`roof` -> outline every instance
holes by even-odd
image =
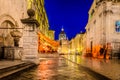
[[[63,31],[61,31],[60,34],[65,34],[65,32]]]
[[[63,27],[62,28],[60,34],[65,34]]]

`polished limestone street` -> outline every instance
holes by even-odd
[[[29,70],[22,72],[19,74],[14,75],[11,80],[113,80],[111,79],[115,80],[119,80],[120,77],[119,76],[118,70],[116,73],[118,73],[117,79],[113,78],[111,78],[100,72],[95,72],[98,71],[99,71],[100,67],[100,65],[97,64],[97,62],[95,66],[95,60],[93,60],[94,62],[90,62],[90,60],[88,59],[79,58],[81,57],[77,55],[66,55],[50,54],[40,54],[40,56],[41,56],[39,60],[40,60],[40,62],[38,66],[30,69],[31,70]],[[114,68],[118,68],[119,64],[117,63],[113,65],[115,65],[115,67],[113,66]],[[96,69],[91,69],[90,66],[94,68],[98,68],[99,66],[99,69],[95,70]],[[103,62],[102,64],[104,65],[106,64],[107,66],[107,64]],[[104,73],[107,70],[103,70]],[[67,57],[65,56],[69,56],[69,58]],[[102,67],[103,67],[105,66],[101,66],[102,69]],[[108,68],[110,69],[109,66]],[[71,60],[70,58],[71,56]],[[110,63],[109,65],[111,65]],[[113,70],[112,72],[114,72]],[[16,76],[17,75],[19,76]]]
[[[32,69],[27,71],[20,74],[20,76],[16,77],[15,77],[12,79],[10,80],[97,80],[95,79],[90,75],[84,71],[80,69],[79,68],[76,64],[73,63],[62,57],[55,54],[56,55],[42,55],[45,57],[41,58],[40,59],[40,64],[36,67]]]

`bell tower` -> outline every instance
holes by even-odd
[[[64,31],[64,29],[63,26],[59,35],[59,40],[66,40],[66,38],[67,40],[66,35]]]

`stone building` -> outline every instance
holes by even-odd
[[[59,39],[60,45],[58,49],[58,52],[63,54],[67,54],[69,51],[69,44],[68,46],[69,42],[63,28],[62,27],[60,34],[59,35]]]
[[[6,0],[8,1],[4,0],[0,0],[0,59],[2,59],[4,55],[3,52],[3,47],[12,47],[14,46],[14,42],[13,38],[10,33],[15,30],[16,30],[16,29],[22,33],[23,33],[23,31],[25,27],[25,25],[21,22],[21,18],[22,19],[28,18],[27,11],[28,9],[32,9],[35,10],[35,17],[33,18],[37,19],[37,20],[40,24],[39,28],[39,32],[43,33],[45,36],[49,36],[48,35],[49,28],[48,21],[46,13],[44,6],[44,0]],[[24,43],[23,37],[21,37],[19,43],[19,47],[23,47],[23,41]],[[29,41],[31,40],[27,39],[25,40]],[[25,34],[21,35],[24,36],[24,35]],[[38,47],[37,44],[36,46]]]
[[[75,52],[75,39],[73,37],[69,42],[70,50],[70,54],[74,54]]]
[[[83,50],[83,46],[86,46],[83,44],[84,40],[83,42],[83,37],[84,33],[82,31],[81,33],[76,35],[73,39],[71,39],[69,44],[70,48],[70,53],[73,54],[80,54],[81,55]],[[84,37],[84,39],[85,39],[85,38]]]
[[[82,55],[84,55],[86,52],[86,32],[82,34],[81,38],[80,42],[81,41],[82,50],[80,51],[82,51]]]
[[[23,32],[22,31],[23,26],[20,20],[21,19],[27,17],[27,4],[26,6],[27,2],[24,0],[10,0],[6,1],[4,0],[0,0],[0,40],[1,38],[0,43],[0,50],[1,58],[3,58],[3,56],[4,56],[2,47],[9,46],[14,46],[14,42],[12,37],[10,33],[11,32],[15,29],[13,28],[17,28],[19,31]],[[19,43],[19,47],[22,47],[23,45],[23,39],[21,38]]]
[[[7,46],[13,46],[13,41],[11,37],[10,33],[13,29],[11,28],[19,27],[17,28],[22,28],[23,27],[21,21],[19,20],[25,17],[27,17],[27,13],[25,12],[27,12],[27,8],[25,7],[27,7],[26,2],[25,0],[16,0],[18,1],[14,0],[10,0],[8,1],[2,0],[0,0],[0,35],[2,39],[3,37],[4,41],[1,43],[5,43],[2,45]],[[22,46],[22,42],[21,41],[20,46]],[[18,29],[21,31],[22,31],[22,29]],[[7,29],[8,28],[10,29]]]
[[[59,40],[66,40],[67,38],[66,33],[65,33],[63,28],[62,28],[60,33],[59,36]]]
[[[50,46],[48,48],[49,48],[48,50],[47,48],[43,51],[45,52],[49,52],[47,51],[50,49],[53,50],[50,48],[54,47],[51,45],[51,42],[55,42],[51,40],[54,40],[54,31],[53,30],[49,30],[49,24],[46,12],[44,6],[44,0],[28,0],[28,10],[30,8],[34,9],[36,14],[35,15],[36,20],[37,19],[40,24],[39,29],[39,35],[38,33],[39,39],[38,41],[39,45],[38,44],[39,48],[40,48],[44,47],[43,48],[47,46]],[[40,49],[39,50],[39,52],[41,52]],[[45,39],[46,38],[48,39]]]
[[[52,32],[52,30],[49,31],[49,22],[48,21],[47,15],[44,7],[44,0],[28,0],[28,6],[27,7],[29,9],[31,8],[34,9],[36,14],[35,14],[35,17],[38,21],[40,23],[39,29],[41,33],[44,34],[46,37],[49,37],[50,39],[53,39],[54,36],[54,34],[51,34],[51,33],[54,33],[54,31]],[[51,34],[51,35],[50,35]]]
[[[93,57],[98,57],[103,58],[103,56],[99,54],[101,53],[99,52],[101,47],[103,47],[107,50],[106,55],[103,55],[107,57],[105,58],[111,57],[109,56],[115,57],[117,56],[118,57],[120,53],[120,0],[94,0],[94,1],[89,11],[89,19],[88,23],[86,27],[86,37],[87,45],[86,43],[87,49],[86,47],[87,51],[87,54],[92,54]]]
[[[51,30],[49,30],[48,33],[48,37],[53,40],[54,40],[55,36],[54,37],[55,31]]]

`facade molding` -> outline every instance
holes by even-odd
[[[15,25],[17,24],[17,28],[19,25],[18,24],[13,17],[7,14],[4,14],[0,16],[0,27],[2,27],[1,24],[6,21],[9,21]]]

